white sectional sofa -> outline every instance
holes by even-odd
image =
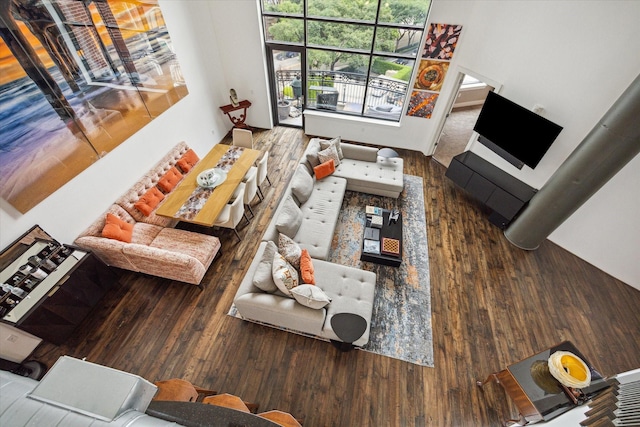
[[[360,191],[397,198],[402,190],[403,159],[384,159],[378,156],[375,148],[342,143],[343,158],[333,174],[319,180],[310,174],[313,164],[318,162],[313,157],[320,147],[320,140],[316,138],[310,141],[297,169],[284,193],[271,221],[266,230],[252,262],[234,298],[234,302],[238,312],[243,318],[268,324],[333,340],[340,340],[331,327],[330,318],[335,314],[347,312],[361,315],[367,322],[366,331],[353,345],[364,346],[369,340],[370,328],[376,281],[375,273],[333,263],[327,262],[335,229],[346,190]],[[278,244],[280,233],[287,235],[302,249],[306,249],[311,256],[315,272],[316,286],[332,299],[326,307],[319,309],[309,308],[280,292],[265,292],[255,278],[269,241]]]
[[[403,182],[403,159],[399,157],[393,158],[385,158],[378,155],[377,148],[345,143],[340,144],[343,154],[343,158],[333,174],[334,177],[341,177],[347,179],[347,190],[368,193],[388,197],[398,198],[404,187]],[[302,163],[312,170],[313,166],[313,157],[321,148],[320,142],[324,140],[318,138],[311,138],[302,159]]]
[[[357,346],[363,346],[369,341],[370,325],[373,308],[376,280],[375,273],[320,260],[312,260],[315,269],[316,285],[333,301],[324,308],[315,309],[304,306],[295,300],[280,293],[268,293],[255,286],[253,278],[268,242],[262,241],[259,246],[253,261],[236,294],[234,302],[239,313],[244,318],[332,340],[341,341],[332,329],[330,321],[334,314],[347,312],[361,315],[367,322],[367,328],[364,334],[353,344]]]

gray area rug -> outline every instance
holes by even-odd
[[[371,325],[370,340],[362,350],[423,366],[433,367],[433,353],[429,265],[422,177],[404,174],[404,189],[398,199],[371,195],[347,190],[332,243],[329,261],[375,272],[377,276],[377,285]],[[366,204],[388,209],[397,208],[403,215],[403,264],[397,268],[360,261],[362,238],[364,231]],[[233,304],[228,315],[240,318]]]
[[[363,193],[347,191],[343,203],[338,224],[333,240],[329,261],[374,272],[377,276],[377,284],[369,343],[361,349],[423,366],[433,367],[433,353],[429,265],[423,190],[423,181],[421,177],[404,175],[404,190],[398,199],[371,195]],[[403,263],[397,268],[360,261],[362,238],[364,231],[366,204],[388,209],[397,208],[403,215]]]

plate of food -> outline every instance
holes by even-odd
[[[199,186],[205,188],[214,188],[221,184],[225,181],[227,176],[226,172],[221,169],[217,168],[211,168],[213,169],[208,169],[200,173],[197,177],[196,181]]]

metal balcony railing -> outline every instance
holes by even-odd
[[[319,93],[338,93],[337,110],[353,114],[363,114],[368,115],[368,111],[374,107],[385,106],[402,107],[408,88],[408,82],[403,81],[383,76],[379,76],[370,78],[368,88],[366,82],[366,75],[358,73],[335,71],[326,71],[312,70],[307,74],[306,90],[297,91],[295,80],[300,78],[301,70],[281,70],[276,72],[277,92],[280,100],[288,100],[295,106],[302,107],[306,95],[306,108],[322,107],[317,104]]]

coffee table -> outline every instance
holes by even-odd
[[[390,210],[383,209],[382,214],[383,222],[379,232],[379,240],[380,253],[374,253],[365,251],[365,240],[364,235],[360,260],[380,264],[396,267],[399,267],[402,263],[403,236],[402,215],[400,212],[398,218],[395,222],[389,222]],[[385,239],[391,239],[392,246],[387,249],[394,249],[390,252],[385,252]],[[371,227],[371,220],[367,216],[365,227],[365,234],[367,227]],[[398,241],[393,243],[393,240]]]

